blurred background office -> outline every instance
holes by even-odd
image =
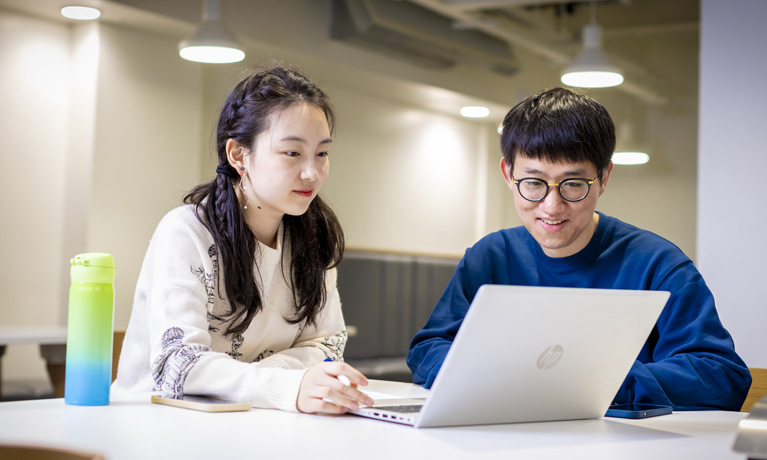
[[[583,27],[594,23],[602,29],[601,48],[626,79],[617,87],[583,90],[606,106],[616,121],[619,150],[643,150],[650,162],[632,166],[617,165],[599,210],[668,238],[696,261],[717,298],[720,313],[748,365],[767,367],[767,340],[758,324],[765,324],[767,261],[763,134],[767,119],[767,88],[764,84],[767,4],[764,0],[604,0],[593,1],[499,0],[217,0],[217,13],[247,54],[243,62],[207,65],[179,58],[179,43],[194,33],[211,4],[197,0],[83,0],[75,3],[97,7],[102,17],[90,22],[63,18],[61,0],[0,0],[0,188],[3,197],[1,237],[5,248],[2,266],[0,326],[65,326],[70,257],[93,250],[113,253],[117,266],[115,328],[126,328],[136,281],[149,238],[162,215],[179,204],[186,190],[213,177],[216,164],[211,145],[218,109],[229,89],[254,65],[274,59],[298,66],[333,97],[339,118],[331,156],[331,175],[322,192],[341,218],[351,250],[458,257],[483,234],[518,224],[511,195],[499,174],[499,124],[507,110],[522,99],[545,88],[561,85],[560,74],[583,49]],[[45,368],[36,346],[10,347],[2,360],[4,384],[45,380]],[[463,106],[486,106],[486,118],[465,118],[459,113]]]

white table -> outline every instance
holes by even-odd
[[[148,394],[112,399],[110,406],[92,407],[68,406],[60,399],[0,403],[0,442],[40,444],[96,452],[112,460],[129,459],[300,458],[336,460],[350,458],[379,459],[558,459],[696,459],[745,459],[731,450],[738,423],[746,414],[735,412],[676,412],[670,415],[642,420],[603,419],[560,422],[421,429],[349,415],[339,416],[323,416],[254,409],[247,412],[223,413],[205,413],[150,403]],[[421,396],[427,391],[417,386],[396,382],[372,381],[368,390],[407,397]]]
[[[0,346],[19,344],[59,345],[66,344],[67,330],[66,326],[37,327],[15,326],[5,326],[0,328]]]
[[[9,327],[0,327],[0,383],[2,380],[2,358],[8,345],[27,344],[37,344],[40,348],[41,356],[45,359],[47,364],[65,364],[65,348],[67,337],[67,329],[65,326],[39,327],[29,327],[19,326]],[[0,400],[2,399],[1,386],[0,387]]]

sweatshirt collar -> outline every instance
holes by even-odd
[[[538,242],[534,240],[536,254],[540,263],[549,269],[559,271],[565,271],[575,269],[591,263],[597,259],[601,251],[602,243],[612,222],[611,218],[598,211],[596,211],[599,216],[598,224],[593,236],[587,245],[579,252],[570,256],[558,258],[551,257],[545,254]]]

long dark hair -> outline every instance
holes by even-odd
[[[255,280],[254,264],[257,245],[255,236],[246,223],[234,187],[239,183],[240,177],[228,161],[225,147],[229,138],[244,146],[253,146],[258,135],[267,130],[270,115],[297,103],[306,103],[321,109],[325,115],[332,134],[335,117],[330,101],[326,94],[304,76],[294,70],[281,67],[274,67],[253,74],[242,81],[231,91],[222,108],[217,125],[216,147],[219,161],[215,180],[196,186],[184,199],[185,203],[194,204],[198,218],[212,235],[225,282],[225,289],[230,305],[228,315],[232,320],[226,331],[227,335],[241,334],[247,329],[253,319],[263,308],[263,301]],[[290,248],[290,270],[295,310],[295,316],[284,319],[291,324],[315,324],[326,300],[325,271],[340,264],[344,249],[344,235],[339,221],[328,205],[318,195],[302,216],[283,216],[283,248]]]

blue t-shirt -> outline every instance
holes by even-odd
[[[675,245],[657,235],[600,213],[598,226],[591,240],[585,248],[571,257],[549,258],[525,227],[505,229],[486,236],[466,252],[457,267],[454,275],[425,325],[412,340],[407,360],[415,382],[430,388],[479,286],[489,284],[670,291],[671,295],[653,330],[614,400],[620,403],[632,402],[671,405],[676,410],[717,409],[740,410],[752,382],[747,366],[735,352],[732,338],[719,320],[712,293],[691,260]]]

